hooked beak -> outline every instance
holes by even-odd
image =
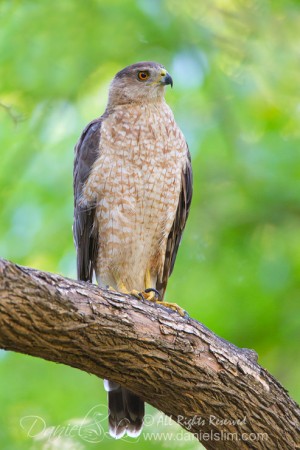
[[[172,88],[173,86],[173,82],[172,78],[168,72],[161,78],[161,84],[166,85],[171,85]]]

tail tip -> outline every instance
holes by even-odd
[[[109,428],[109,433],[112,438],[117,439],[121,439],[126,433],[126,428],[124,427],[119,427],[110,425]]]
[[[131,426],[127,428],[127,436],[132,438],[136,438],[141,435],[142,430],[143,426],[142,424],[140,425],[135,426],[131,425]]]
[[[136,424],[130,423],[124,424],[120,424],[112,423],[110,420],[109,427],[109,433],[112,438],[116,439],[120,439],[124,437],[127,434],[128,437],[133,438],[137,438],[141,434],[143,426],[143,423]]]

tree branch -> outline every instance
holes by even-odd
[[[0,348],[28,354],[68,365],[124,385],[152,405],[177,421],[181,426],[195,435],[207,449],[292,449],[299,448],[300,411],[297,405],[275,379],[257,364],[255,351],[239,348],[217,336],[200,323],[188,317],[183,318],[168,309],[115,292],[107,291],[87,283],[74,281],[63,277],[12,264],[0,259]]]

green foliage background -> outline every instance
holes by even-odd
[[[212,0],[208,2],[193,0],[90,0],[86,1],[58,0],[1,0],[0,5],[0,194],[1,213],[0,230],[0,255],[15,262],[75,278],[75,254],[72,238],[72,181],[73,147],[84,125],[104,111],[109,83],[114,74],[126,65],[142,60],[157,60],[165,65],[174,78],[174,89],[167,92],[167,99],[189,143],[193,159],[194,179],[194,196],[191,213],[172,278],[168,288],[168,298],[179,303],[194,317],[223,337],[242,347],[254,348],[259,353],[259,360],[289,391],[296,400],[300,400],[299,327],[300,238],[299,233],[300,151],[299,5],[297,1],[237,0]],[[78,436],[34,437],[36,429],[29,430],[22,418],[32,415],[42,417],[48,427],[63,426],[85,416],[96,404],[105,404],[106,400],[101,381],[77,370],[22,355],[0,352],[0,445],[2,449],[124,449],[132,447],[134,441],[113,441],[107,437],[98,445]],[[137,445],[146,449],[175,447],[189,449],[199,447],[194,441],[167,440],[163,443],[141,439]],[[144,428],[148,431],[176,429],[155,425]],[[148,413],[154,415],[156,411],[149,407]]]

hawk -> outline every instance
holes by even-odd
[[[165,85],[173,85],[172,78],[162,65],[154,62],[140,62],[124,68],[116,74],[110,85],[107,107],[103,115],[89,123],[84,130],[75,148],[74,177],[74,219],[73,232],[77,255],[78,279],[92,282],[94,273],[99,286],[112,288],[123,293],[130,293],[180,311],[179,306],[163,302],[168,279],[172,272],[178,248],[188,215],[192,196],[192,173],[189,149],[183,134],[175,122],[173,114],[164,97]],[[138,436],[142,428],[144,412],[144,402],[132,392],[113,382],[105,380],[105,388],[108,392],[109,430],[112,437],[121,438],[125,433],[132,437]]]

